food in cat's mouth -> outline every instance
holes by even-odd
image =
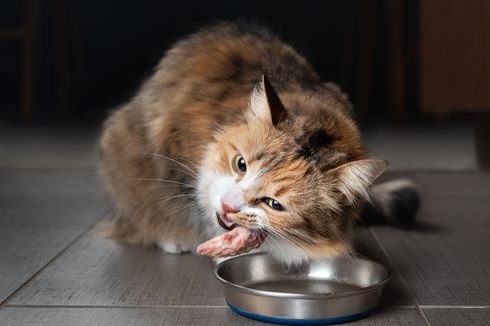
[[[260,246],[263,242],[266,236],[266,232],[261,232],[257,230],[251,230],[241,226],[236,226],[234,229],[222,235],[216,237],[198,246],[197,251],[199,254],[211,257],[222,257],[233,256],[245,253]]]
[[[216,217],[217,215],[217,220],[220,226],[227,230],[231,230],[235,228],[236,226],[236,224],[231,221],[226,215],[227,214],[218,214],[217,212]]]
[[[224,257],[242,254],[259,247],[263,242],[267,234],[264,230],[251,230],[245,227],[238,225],[232,221],[224,214],[216,213],[217,219],[220,226],[229,231],[222,235],[216,237],[198,246],[197,251],[199,254],[211,257]]]

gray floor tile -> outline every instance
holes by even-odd
[[[0,170],[0,302],[4,300],[20,286],[68,245],[91,226],[96,220],[105,217],[111,208],[102,193],[94,171],[52,172],[7,170]]]
[[[478,165],[474,132],[472,126],[461,124],[454,124],[447,126],[436,125],[426,126],[388,127],[384,126],[368,128],[363,134],[367,147],[374,156],[385,158],[391,163],[390,168],[398,170],[461,170],[476,169]]]
[[[474,173],[418,173],[417,182],[421,185],[423,203],[420,213],[420,224],[412,230],[403,230],[384,227],[375,227],[375,232],[392,259],[396,268],[401,274],[417,302],[423,305],[486,305],[490,300],[490,283],[488,279],[490,268],[489,232],[490,228],[490,191],[490,178],[488,174]]]
[[[409,306],[414,304],[414,302],[407,290],[404,286],[399,274],[391,268],[390,263],[386,256],[379,247],[371,232],[369,227],[356,227],[356,250],[360,255],[381,263],[389,268],[392,274],[392,278],[386,287],[381,298],[380,303],[380,307],[395,306]]]
[[[22,229],[18,230],[2,229],[0,232],[0,302],[4,300],[33,275],[54,257],[74,239],[79,235],[80,231],[70,230],[42,230]]]
[[[94,169],[71,169],[67,171],[22,169],[0,169],[0,229],[23,229],[84,229],[93,224],[104,214],[109,212],[110,202]]]
[[[211,308],[194,308],[190,307],[180,308],[141,308],[137,309],[119,308],[32,308],[6,307],[0,311],[0,318],[3,326],[35,325],[39,326],[50,325],[93,326],[98,325],[111,326],[148,325],[146,326],[161,325],[214,325],[218,326],[239,325],[266,325],[262,323],[247,319],[232,312],[227,307]],[[388,325],[392,326],[401,325],[408,326],[412,325],[417,326],[423,325],[423,321],[417,314],[414,309],[388,309],[376,313],[362,320],[349,323],[349,325],[370,326],[375,325],[379,326]]]
[[[8,167],[25,168],[37,168],[54,167],[63,169],[69,167],[95,167],[97,160],[97,141],[99,130],[101,125],[89,126],[66,126],[62,125],[52,126],[23,126],[11,124],[0,121],[0,168]]]
[[[488,281],[488,275],[490,275],[488,244],[488,231],[482,230],[478,232],[464,232],[466,234],[448,235],[406,234],[401,231],[395,231],[378,228],[377,233],[393,259],[396,267],[400,272],[417,302],[424,305],[480,305],[490,303],[490,285]]]
[[[490,325],[490,309],[470,308],[453,308],[449,309],[423,309],[424,313],[431,325],[432,326],[459,326],[463,325],[480,326],[486,326]]]
[[[32,281],[12,299],[11,303],[19,304],[66,305],[160,306],[165,305],[224,305],[220,286],[213,274],[213,266],[210,259],[189,254],[177,255],[167,254],[157,249],[140,246],[133,246],[87,236],[80,240]]]
[[[422,318],[414,308],[386,308],[375,311],[373,315],[365,319],[350,323],[345,325],[361,325],[366,326],[370,325],[375,326],[379,325],[408,326],[421,326],[425,325]]]

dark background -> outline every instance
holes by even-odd
[[[101,118],[107,110],[128,99],[137,89],[142,80],[151,74],[153,68],[172,43],[204,25],[222,20],[233,21],[237,20],[257,22],[270,28],[307,58],[324,80],[337,82],[351,97],[359,111],[370,114],[359,114],[364,118],[375,115],[379,118],[392,119],[394,115],[389,109],[387,64],[390,53],[388,37],[390,8],[389,1],[311,1],[290,3],[283,1],[127,1],[116,0],[102,1],[25,1],[33,10],[33,15],[26,14],[22,1],[4,0],[0,8],[1,27],[21,28],[28,18],[32,16],[34,37],[34,112],[25,116],[27,120],[67,119],[85,117]],[[4,62],[0,90],[3,103],[1,119],[19,119],[22,97],[22,76],[19,69],[22,65],[23,39],[12,38],[2,41],[0,54]],[[416,2],[407,2],[404,6],[408,19],[402,26],[403,46],[407,53],[413,52],[415,45],[415,29],[410,27],[416,8]],[[410,96],[406,96],[407,113],[401,118],[409,120],[418,117],[416,104]],[[409,72],[416,63],[414,58],[408,54],[405,70]]]
[[[306,57],[324,80],[336,82],[351,98],[361,127],[375,125],[394,127],[406,125],[422,125],[426,128],[464,122],[473,128],[480,158],[489,163],[488,144],[490,125],[490,3],[485,0],[364,0],[336,0],[295,2],[283,1],[206,1],[184,0],[179,1],[79,0],[2,0],[0,6],[0,121],[26,126],[67,123],[98,126],[111,110],[130,98],[172,44],[204,25],[219,21],[249,21],[267,26]]]

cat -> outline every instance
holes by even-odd
[[[236,224],[266,236],[261,247],[279,260],[290,263],[352,253],[352,230],[363,211],[378,219],[404,224],[413,221],[418,204],[417,188],[409,181],[399,180],[374,186],[370,185],[388,167],[385,160],[368,157],[353,116],[350,101],[335,84],[322,82],[307,61],[292,48],[264,29],[255,26],[221,23],[205,28],[178,42],[168,50],[151,77],[145,81],[134,97],[111,114],[105,122],[100,142],[100,173],[117,209],[116,216],[98,226],[101,236],[137,244],[157,244],[169,253],[193,252],[199,243],[229,231]]]

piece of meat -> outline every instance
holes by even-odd
[[[205,255],[211,257],[222,257],[233,256],[245,253],[251,250],[259,247],[262,243],[265,237],[242,226],[237,226],[232,230],[224,234],[211,239],[197,247],[197,252],[201,255]]]

